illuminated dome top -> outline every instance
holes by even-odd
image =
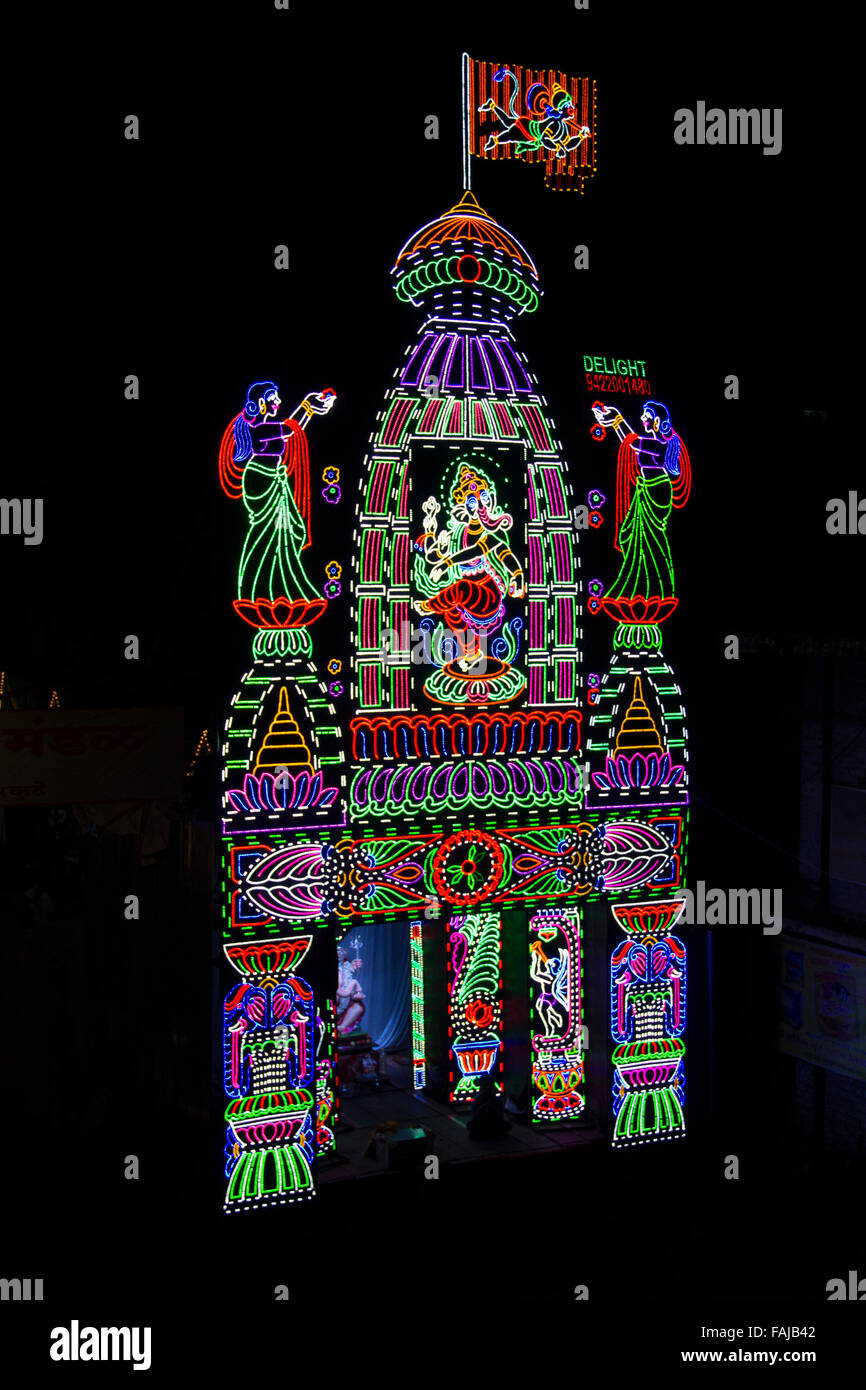
[[[537,278],[537,269],[523,246],[481,208],[471,191],[467,190],[459,202],[440,217],[425,225],[408,240],[398,255],[394,270],[400,265],[401,260],[416,251],[422,251],[439,243],[471,240],[497,248],[519,261]]]
[[[392,269],[397,297],[416,304],[431,300],[425,307],[444,316],[509,318],[537,307],[539,296],[537,268],[523,246],[481,208],[473,194],[467,190],[457,204],[413,234],[402,248]]]

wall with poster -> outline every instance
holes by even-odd
[[[778,955],[779,1048],[782,1052],[828,1070],[866,1081],[866,1050],[863,1045],[866,1028],[866,955],[784,932],[775,944]]]

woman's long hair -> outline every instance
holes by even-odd
[[[648,401],[645,408],[651,408],[660,420],[659,434],[665,445],[663,464],[672,481],[672,504],[674,508],[682,508],[688,500],[691,483],[691,469],[688,451],[680,436],[673,429],[667,408],[660,402]],[[635,484],[639,475],[638,455],[631,445],[641,437],[635,432],[629,432],[620,444],[617,456],[615,546],[621,553],[619,538],[620,529],[630,507]]]

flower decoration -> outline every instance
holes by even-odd
[[[607,757],[604,772],[592,774],[592,780],[599,789],[605,791],[616,791],[635,788],[653,788],[666,789],[679,785],[685,774],[685,767],[672,765],[670,755],[633,753],[630,757],[623,754]]]
[[[504,856],[495,839],[486,833],[472,829],[460,831],[448,838],[437,850],[432,863],[434,889],[440,898],[454,905],[472,905],[491,895],[497,888],[504,874]]]
[[[305,600],[301,599],[288,599],[281,596],[272,600],[263,597],[253,600],[234,600],[233,606],[236,613],[252,626],[261,630],[273,630],[305,627],[310,625],[327,609],[324,599]]]
[[[660,623],[666,620],[678,605],[678,598],[674,596],[667,597],[638,595],[630,598],[608,598],[601,601],[605,612],[617,621],[625,623]]]
[[[480,1030],[489,1028],[493,1022],[494,1016],[494,1010],[489,1001],[482,999],[476,999],[468,1003],[465,1010],[466,1017],[469,1023]]]
[[[342,571],[341,565],[337,561],[332,561],[325,567],[325,571],[328,581],[324,586],[323,592],[328,599],[333,599],[340,595],[341,591],[341,585],[339,581]]]
[[[317,807],[324,809],[330,806],[337,795],[337,789],[324,786],[321,772],[310,775],[306,770],[293,775],[287,772],[278,775],[263,773],[257,777],[252,774],[245,775],[242,789],[229,789],[227,795],[232,807],[239,812],[248,813],[263,810],[273,811],[282,809],[307,810]]]

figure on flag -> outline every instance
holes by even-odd
[[[526,113],[521,113],[518,108],[520,85],[518,78],[508,69],[501,69],[492,77],[495,83],[508,82],[508,110],[491,97],[478,108],[479,112],[493,111],[501,125],[501,129],[493,132],[487,139],[482,154],[486,155],[500,145],[513,144],[517,155],[536,150],[551,150],[557,159],[561,159],[592,136],[588,126],[575,126],[575,103],[562,84],[555,82],[551,91],[546,83],[537,82],[530,87],[525,96]]]
[[[464,129],[464,187],[471,188],[471,155],[487,159],[513,159],[544,165],[546,186],[561,191],[575,190],[583,192],[586,182],[595,173],[596,86],[592,78],[575,78],[554,69],[534,70],[472,59],[464,53],[463,65]]]

